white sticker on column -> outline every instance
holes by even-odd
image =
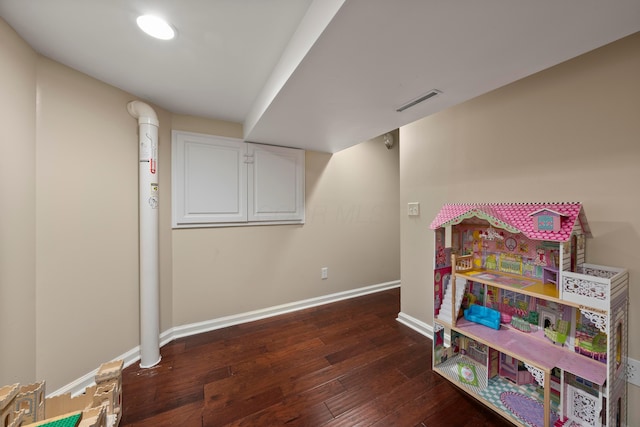
[[[140,140],[139,160],[142,161],[148,161],[150,157],[151,153],[151,148],[152,140],[151,136],[147,133],[145,133],[143,137]]]
[[[159,203],[158,194],[158,184],[156,183],[151,183],[150,188],[150,196],[148,202],[152,209],[157,209]]]

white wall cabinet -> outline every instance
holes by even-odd
[[[235,139],[173,130],[172,141],[172,222],[174,228],[231,225],[242,225],[276,223],[304,223],[304,166],[305,154],[303,150],[250,143]]]

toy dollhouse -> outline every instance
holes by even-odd
[[[621,426],[627,423],[627,385],[626,381],[628,297],[628,272],[624,269],[585,263],[585,241],[591,234],[582,205],[578,203],[496,203],[492,204],[445,204],[430,226],[435,232],[434,289],[434,370],[516,425],[541,427],[560,426]]]

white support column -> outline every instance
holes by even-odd
[[[129,113],[138,120],[139,128],[139,246],[140,314],[140,350],[141,358],[140,367],[145,368],[152,367],[160,361],[159,340],[159,282],[158,207],[158,129],[159,123],[155,111],[148,105],[139,101],[132,101],[127,106]]]

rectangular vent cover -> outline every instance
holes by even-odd
[[[415,99],[396,109],[397,112],[401,112],[422,102],[429,99],[434,97],[442,93],[441,91],[437,90],[434,89],[423,95]]]

